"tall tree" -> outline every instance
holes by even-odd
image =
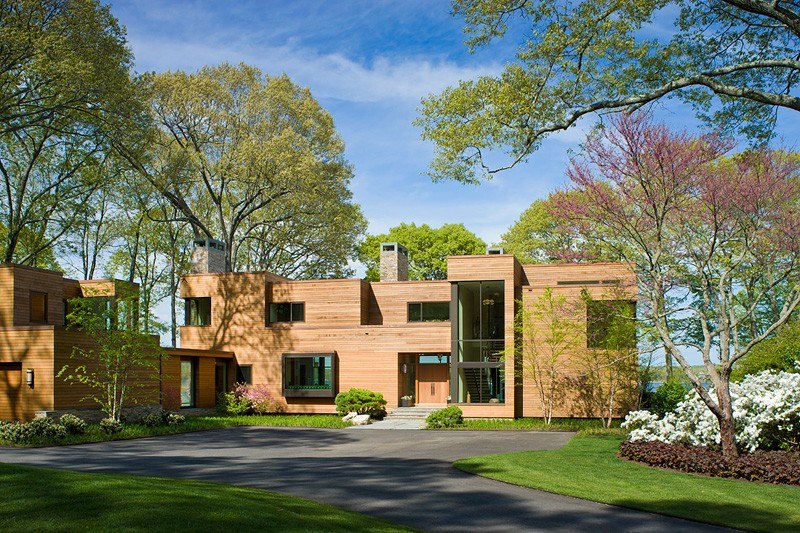
[[[751,151],[724,158],[732,144],[712,135],[693,137],[685,133],[672,133],[664,125],[653,125],[646,114],[616,116],[609,127],[587,139],[582,157],[574,160],[568,172],[574,187],[592,201],[577,202],[567,194],[557,201],[559,217],[579,232],[602,225],[623,257],[634,264],[648,320],[668,352],[681,366],[694,388],[719,421],[723,455],[737,455],[729,382],[734,365],[787,321],[800,303],[800,181],[798,160],[783,152]],[[700,354],[714,390],[714,395],[687,361],[692,350]],[[779,293],[782,307],[767,321],[759,310],[774,300]],[[694,333],[698,328],[701,333],[699,341]]]
[[[360,211],[352,202],[349,188],[352,171],[343,154],[344,146],[335,129],[332,118],[313,98],[308,90],[297,86],[286,76],[265,76],[255,67],[225,65],[206,67],[195,73],[169,72],[151,76],[148,81],[151,94],[151,113],[154,127],[143,141],[143,151],[120,145],[120,150],[146,180],[175,206],[180,220],[188,223],[196,237],[218,238],[226,244],[226,269],[255,268],[273,270],[271,249],[287,237],[283,229],[290,225],[301,229],[294,237],[314,238],[314,229],[326,222],[336,222],[331,234],[350,236],[360,233],[364,223]],[[344,268],[355,243],[349,239],[333,239],[325,252],[326,268],[331,271]],[[256,256],[249,256],[248,249],[257,251]]]
[[[372,281],[379,281],[379,247],[382,242],[398,242],[407,248],[409,253],[409,280],[441,280],[447,278],[447,256],[452,255],[472,255],[485,253],[486,245],[480,238],[465,228],[463,224],[444,224],[438,228],[432,228],[426,224],[421,225],[401,223],[384,234],[368,235],[359,246],[358,258],[367,269],[365,279]]]
[[[137,88],[129,74],[132,58],[125,44],[125,34],[107,7],[94,0],[55,1],[15,0],[0,2],[0,176],[4,190],[0,196],[0,220],[4,228],[1,260],[40,265],[41,257],[52,257],[54,243],[67,233],[100,185],[99,169],[108,156],[111,137],[125,134],[126,127],[141,109]]]
[[[778,108],[800,111],[798,84],[800,77],[800,5],[796,2],[774,2],[743,0],[586,0],[571,2],[553,2],[537,0],[453,0],[454,13],[464,17],[471,50],[512,34],[520,39],[516,60],[509,60],[501,74],[463,82],[423,101],[421,124],[424,137],[435,142],[437,153],[430,170],[434,177],[473,182],[523,161],[550,133],[568,129],[587,114],[640,107],[663,98],[676,97],[690,103],[700,117],[732,132],[736,130],[760,141],[771,136]],[[504,150],[508,160],[498,166],[484,157],[489,151]],[[666,38],[660,26],[670,19],[674,28]]]
[[[523,263],[541,263],[571,261],[588,261],[617,260],[618,256],[613,251],[604,247],[602,239],[585,240],[582,236],[570,232],[568,228],[558,222],[551,213],[551,197],[535,200],[520,216],[501,237],[501,244],[506,252],[512,253]]]
[[[0,3],[0,110],[0,135],[51,122],[54,117],[93,124],[100,120],[110,121],[115,114],[127,115],[131,110],[126,100],[130,95],[129,69],[132,63],[132,56],[126,46],[124,30],[110,13],[110,9],[96,0],[5,0]]]

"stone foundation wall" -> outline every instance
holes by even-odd
[[[101,420],[106,417],[104,413],[98,409],[65,409],[61,410],[37,411],[36,418],[52,418],[58,420],[63,414],[72,414],[79,417],[89,423],[97,423]],[[156,413],[160,412],[162,408],[162,404],[149,404],[126,407],[122,409],[122,417],[123,421],[132,422],[137,422],[147,414]]]

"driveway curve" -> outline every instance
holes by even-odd
[[[290,428],[242,427],[133,440],[50,448],[0,450],[0,461],[91,472],[108,472],[197,479],[277,491],[330,504],[429,531],[540,531],[624,531],[671,532],[718,531],[722,529],[694,522],[602,504],[520,487],[466,474],[452,467],[452,462],[460,458],[494,453],[561,448],[571,437],[572,433],[543,432],[395,431],[361,431]]]

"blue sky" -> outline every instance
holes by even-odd
[[[571,150],[576,150],[593,121],[587,118],[571,130],[551,136],[528,162],[477,187],[450,182],[433,183],[425,173],[434,148],[420,139],[420,130],[412,126],[421,98],[467,78],[500,71],[504,62],[513,59],[514,39],[503,40],[471,55],[464,44],[463,21],[450,15],[450,2],[441,0],[255,1],[176,1],[132,0],[113,2],[111,11],[126,27],[138,71],[195,70],[207,64],[247,62],[270,74],[287,73],[296,83],[309,87],[313,95],[332,115],[346,145],[346,155],[356,171],[351,188],[369,223],[369,232],[378,233],[402,222],[427,223],[436,226],[449,222],[461,222],[489,243],[495,243],[529,204],[564,183],[564,170]],[[683,126],[696,123],[689,109],[674,101],[667,101],[657,113],[660,118]],[[652,36],[668,38],[674,13],[667,13],[663,20],[655,19],[646,31]],[[789,117],[781,121],[781,133],[792,145],[800,132],[800,119]]]
[[[371,1],[324,2],[318,1],[208,2],[196,1],[157,2],[158,1],[114,1],[111,12],[127,27],[129,41],[135,55],[137,71],[194,70],[206,64],[247,62],[270,74],[287,73],[296,83],[309,87],[316,99],[331,113],[346,144],[346,155],[356,171],[351,188],[369,223],[370,233],[382,232],[403,221],[436,225],[458,221],[492,244],[534,199],[544,196],[561,182],[569,148],[575,148],[586,128],[564,133],[548,141],[529,163],[478,187],[449,182],[433,183],[425,172],[433,153],[432,145],[420,140],[420,130],[412,125],[421,98],[465,79],[501,70],[503,59],[511,57],[514,49],[504,42],[470,56],[463,42],[462,21],[451,16],[449,2],[405,0],[401,2]]]

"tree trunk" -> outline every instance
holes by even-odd
[[[717,416],[720,427],[720,441],[723,457],[728,458],[738,457],[739,452],[735,438],[735,430],[732,409],[732,403],[729,388],[729,381],[728,376],[723,375],[721,381],[717,389],[717,396],[721,413]]]

